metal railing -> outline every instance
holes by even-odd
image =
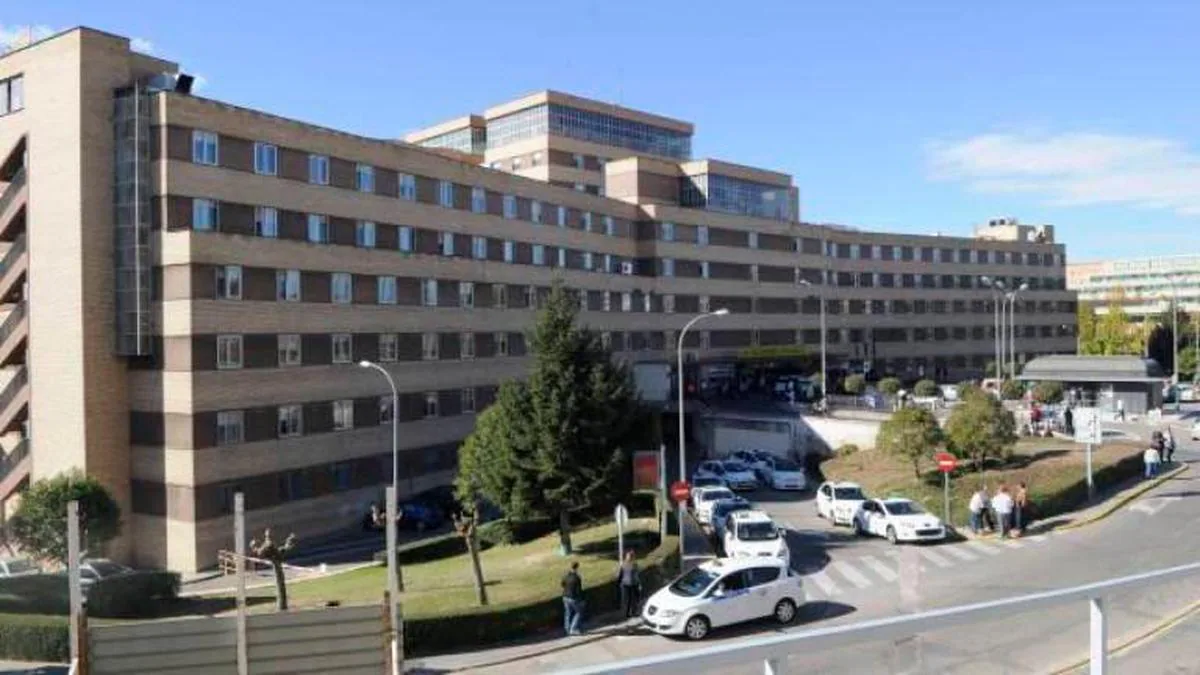
[[[25,317],[26,313],[26,306],[24,302],[21,302],[13,309],[0,325],[0,345],[3,345],[9,336],[14,332],[16,328]]]
[[[10,452],[0,458],[0,481],[3,481],[11,472],[16,467],[28,456],[30,444],[28,438],[23,438]]]
[[[561,675],[661,675],[677,673],[690,675],[760,662],[766,675],[780,675],[785,672],[785,659],[792,654],[809,654],[822,650],[887,640],[905,639],[921,633],[1010,617],[1086,601],[1090,608],[1090,673],[1104,674],[1107,660],[1107,619],[1104,598],[1121,591],[1142,589],[1200,574],[1200,562],[1184,565],[1077,586],[1002,599],[844,625],[776,635],[656,656],[561,671]]]
[[[15,196],[25,184],[27,176],[25,168],[21,167],[13,176],[3,194],[0,194],[0,213],[3,213]]]
[[[7,273],[8,269],[26,252],[26,240],[24,234],[13,243],[0,261],[0,277]]]
[[[8,406],[26,384],[28,380],[28,375],[25,367],[21,367],[0,392],[0,414],[1,416]]]

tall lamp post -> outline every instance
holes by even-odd
[[[1014,289],[1008,293],[1009,309],[1009,321],[1008,325],[1009,337],[1009,343],[1008,358],[1010,363],[1009,372],[1010,379],[1015,379],[1016,360],[1015,349],[1015,301],[1018,294],[1023,291],[1028,290],[1029,286],[1028,283],[1022,283],[1018,288]]]
[[[684,325],[679,334],[677,343],[678,393],[678,409],[679,435],[678,439],[679,481],[686,481],[685,425],[684,380],[684,342],[687,331],[694,325],[703,319],[728,315],[730,310],[724,308],[720,308],[714,311],[701,314],[694,317]],[[682,506],[677,505],[680,560],[680,566],[684,563],[685,546],[684,527],[684,515]]]
[[[994,366],[994,375],[997,381],[997,387],[1003,379],[1004,363],[1004,333],[1003,328],[1005,285],[1003,281],[987,276],[982,276],[981,281],[991,288],[993,297],[995,357]]]
[[[393,459],[392,474],[392,488],[398,495],[398,426],[397,422],[398,412],[398,395],[396,386],[392,377],[384,368],[373,362],[366,360],[361,360],[358,365],[363,368],[373,369],[381,373],[386,380],[391,390],[392,396],[392,455]]]
[[[827,375],[827,343],[826,314],[825,299],[823,295],[819,293],[814,296],[820,301],[819,316],[820,340],[820,354],[822,405],[822,409],[823,413],[828,411],[828,401],[827,396],[828,392]],[[813,288],[814,284],[810,281],[806,279],[801,279],[799,283],[803,286]]]

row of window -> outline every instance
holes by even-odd
[[[24,96],[23,75],[19,75],[6,79],[0,80],[0,115],[3,115],[23,110],[24,106]]]
[[[444,334],[452,339],[457,346],[457,359],[470,360],[476,357],[477,338],[490,335],[493,355],[497,357],[518,356],[525,354],[523,335],[519,333],[498,332],[480,333],[465,332]],[[216,337],[216,367],[222,370],[242,369],[245,364],[244,334],[223,334]],[[277,366],[282,367],[294,367],[303,365],[303,339],[301,334],[280,334],[276,336],[277,348]],[[332,364],[352,364],[356,362],[354,351],[354,335],[347,333],[330,334],[330,356]],[[397,362],[405,359],[400,350],[401,334],[393,333],[377,334],[377,347],[373,357],[380,362]],[[421,333],[421,360],[437,360],[444,357],[441,349],[443,334],[435,332]]]

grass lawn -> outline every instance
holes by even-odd
[[[521,545],[494,547],[481,553],[481,563],[491,606],[478,609],[469,556],[464,555],[403,567],[405,590],[401,595],[405,617],[416,618],[492,610],[498,607],[531,603],[557,597],[562,593],[558,583],[572,561],[578,561],[585,586],[598,585],[615,577],[617,564],[617,543],[615,525],[607,524],[574,531],[572,538],[575,555],[565,558],[558,555],[558,533]],[[315,580],[289,583],[289,600],[294,607],[321,606],[330,601],[351,604],[381,602],[387,584],[385,567],[374,567]],[[650,561],[645,559],[657,538],[657,522],[653,519],[632,519],[626,535],[626,546],[633,544],[644,567]],[[274,597],[274,588],[251,590],[251,596]],[[670,552],[674,547],[672,538],[657,550]],[[257,610],[270,612],[272,605],[264,603],[252,606]]]
[[[1085,446],[1057,439],[1027,438],[1017,442],[1012,458],[1007,463],[989,465],[981,475],[963,461],[950,479],[951,520],[954,525],[966,526],[970,495],[984,482],[992,493],[1002,482],[1012,487],[1021,481],[1027,484],[1031,500],[1035,505],[1044,498],[1062,491],[1085,478]],[[911,465],[871,449],[844,456],[834,457],[821,465],[827,479],[859,483],[870,495],[880,497],[901,496],[919,501],[931,512],[940,516],[943,510],[942,476],[930,465],[925,467],[921,479],[915,479]],[[1144,448],[1134,443],[1117,440],[1095,448],[1093,454],[1093,469],[1097,472],[1131,455],[1139,456]],[[1034,513],[1035,518],[1045,514]]]

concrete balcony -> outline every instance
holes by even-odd
[[[20,169],[12,177],[0,195],[0,241],[13,242],[25,232],[26,209],[28,200],[28,190],[25,169]]]
[[[28,258],[25,238],[21,237],[14,242],[0,260],[0,304],[16,303],[23,299],[24,285],[28,270]]]
[[[25,303],[19,303],[0,324],[0,368],[24,364],[26,360],[26,352],[28,333],[28,321]]]
[[[30,442],[28,438],[23,438],[12,450],[0,457],[0,502],[6,501],[10,495],[24,487],[28,482],[31,470]]]
[[[16,371],[13,377],[0,391],[0,434],[6,434],[20,430],[24,422],[28,419],[30,395],[30,389],[26,367],[21,366]]]

